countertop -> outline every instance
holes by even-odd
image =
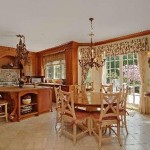
[[[25,85],[21,88],[18,87],[20,86],[15,85],[17,86],[10,86],[6,85],[8,86],[0,86],[0,92],[17,92],[29,90],[34,90],[47,89],[52,87],[44,86],[35,86],[34,88],[34,85]]]

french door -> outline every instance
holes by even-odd
[[[140,83],[140,77],[138,63],[137,58],[137,54],[133,53],[129,53],[131,54],[127,54],[116,56],[107,56],[106,61],[106,63],[103,76],[103,81],[105,81],[105,83],[113,83],[114,87],[114,90],[118,90],[124,84],[128,86],[129,88],[128,100],[127,101],[128,104],[132,104],[134,106],[139,105],[139,101]]]

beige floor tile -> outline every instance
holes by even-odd
[[[0,120],[0,150],[98,150],[98,143],[94,136],[92,134],[91,136],[87,135],[78,139],[76,144],[74,147],[72,140],[62,135],[60,138],[59,133],[56,132],[55,127],[55,109],[53,109],[54,110],[53,112],[45,113],[41,115],[22,120],[19,122],[10,122],[6,123],[4,120]],[[102,149],[100,150],[150,150],[150,115],[142,115],[136,112],[134,115],[128,116],[127,119],[129,134],[127,135],[125,131],[125,129],[121,129],[121,133],[123,142],[123,146],[121,148],[118,143],[117,139],[107,140],[103,140],[102,143]]]
[[[145,150],[144,146],[140,144],[135,144],[137,145],[127,145],[125,146],[125,150]]]

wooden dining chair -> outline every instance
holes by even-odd
[[[79,97],[86,93],[86,89],[85,85],[71,85],[70,88],[70,92],[74,92],[73,93],[74,98]]]
[[[113,131],[118,139],[120,145],[121,147],[122,143],[120,132],[120,126],[119,109],[119,101],[121,96],[121,92],[116,92],[118,93],[102,93],[100,94],[101,102],[100,112],[97,112],[91,113],[91,129],[93,133],[96,137],[98,141],[98,148],[100,149],[102,144],[103,134],[103,130],[108,127]],[[109,138],[114,137],[109,134],[104,138]],[[114,126],[114,124],[117,128],[117,130],[116,130],[111,126]]]
[[[83,98],[86,94],[86,86],[84,85],[71,85],[70,88],[70,92],[74,93],[73,94],[73,99],[82,99],[82,96]],[[77,107],[77,105],[75,109],[80,109],[85,110],[85,108],[83,107]]]
[[[108,93],[109,92],[113,92],[113,83],[109,84],[102,84],[101,82],[100,87],[100,92]]]
[[[125,127],[126,131],[127,135],[128,133],[127,124],[126,115],[128,114],[129,116],[129,114],[126,107],[127,98],[129,89],[127,85],[126,87],[123,87],[121,93],[121,98],[119,104],[119,114],[121,121],[121,127]]]
[[[90,135],[90,114],[88,112],[82,111],[76,111],[74,108],[73,92],[69,92],[61,91],[60,93],[60,97],[62,104],[62,115],[61,126],[61,130],[60,135],[64,134],[68,136],[73,140],[73,143],[75,146],[77,139],[78,138],[82,136],[86,134],[84,133],[89,133]],[[65,126],[69,125],[68,126],[68,127]],[[79,129],[81,130],[78,130]]]
[[[86,86],[86,91],[93,91],[94,89],[94,82],[88,82],[84,85]]]
[[[59,85],[58,87],[54,87],[55,94],[56,100],[56,119],[55,128],[57,128],[57,124],[60,123],[61,123],[61,116],[62,116],[61,112],[62,108],[61,110],[61,105],[60,92],[61,88]]]

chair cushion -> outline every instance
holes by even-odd
[[[80,110],[76,110],[75,113],[76,117],[78,120],[83,119],[89,117],[90,117],[90,113],[89,113],[85,111]]]
[[[90,117],[90,113],[87,112],[83,110],[78,110],[80,109],[76,110],[75,108],[75,113],[77,121],[78,120],[83,119],[89,117]],[[72,115],[68,113],[67,113],[62,114],[70,117],[74,117]]]
[[[118,117],[116,116],[105,116],[101,119],[104,120],[118,120]],[[100,112],[94,112],[92,113],[91,114],[91,115],[93,118],[98,120],[100,117]]]
[[[100,112],[91,112],[91,116],[95,119],[99,119],[100,116]]]

